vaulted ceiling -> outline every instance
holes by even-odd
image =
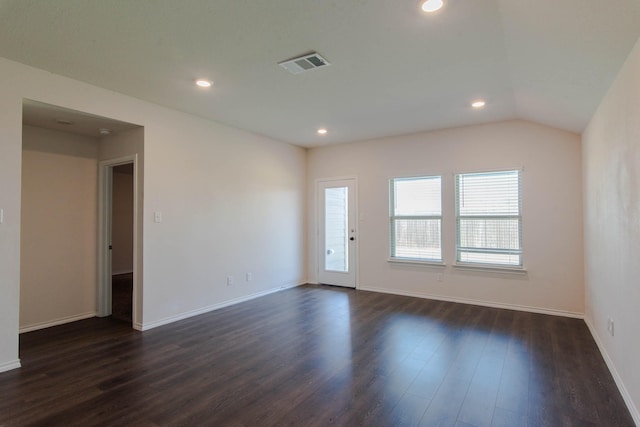
[[[575,132],[583,130],[640,35],[640,0],[445,0],[445,7],[430,16],[420,10],[418,0],[285,0],[262,1],[234,0],[0,0],[0,56],[185,112],[303,146],[314,146],[508,119],[520,118]],[[316,50],[332,65],[292,76],[278,62]],[[213,79],[214,87],[204,90],[193,85],[196,78]],[[470,101],[481,98],[488,104],[478,111],[470,107]],[[320,126],[329,129],[325,136],[315,134]]]

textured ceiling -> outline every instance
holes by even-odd
[[[179,110],[303,146],[343,142],[514,118],[526,119],[575,132],[582,131],[640,35],[640,0],[445,0],[445,7],[431,16],[420,12],[418,0],[282,0],[261,2],[242,0],[0,0],[0,56]],[[288,74],[277,62],[315,50],[333,65],[297,75]],[[201,76],[215,80],[211,90],[197,89],[192,82]],[[484,97],[488,105],[478,112],[469,107],[470,100]],[[319,127],[327,127],[330,133],[321,137],[314,132]]]

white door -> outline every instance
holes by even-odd
[[[355,288],[356,286],[356,221],[355,202],[356,198],[355,189],[355,179],[342,179],[344,180],[318,181],[319,231],[318,237],[319,249],[319,257],[318,262],[319,272],[318,279],[320,283]]]

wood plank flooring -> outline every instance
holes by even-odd
[[[584,322],[580,320],[329,287],[308,285],[267,296],[141,333],[130,329],[128,324],[111,319],[91,319],[21,335],[21,369],[0,374],[0,426],[202,426],[457,426],[631,426],[635,425]]]

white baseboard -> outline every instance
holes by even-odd
[[[408,291],[402,291],[393,289],[366,287],[359,287],[360,290],[407,296],[451,302],[489,307],[542,314],[582,319],[584,319],[584,313],[573,312],[560,310],[535,307],[513,304],[498,303],[494,302],[480,300],[452,297],[431,294],[427,294]]]
[[[13,361],[2,363],[0,363],[0,373],[19,368],[21,367],[21,364],[19,359]]]
[[[625,385],[612,360],[608,354],[604,345],[592,323],[591,319],[587,316],[585,316],[585,322],[598,347],[599,350],[603,357],[625,402],[636,425],[640,427],[640,413],[632,399]]]
[[[94,317],[98,314],[95,312],[89,312],[78,315],[69,316],[53,320],[20,327],[19,333],[23,333],[60,325],[76,321],[83,320],[89,318]]]
[[[287,289],[299,286],[305,283],[289,284],[275,288],[236,298],[198,309],[172,316],[156,321],[134,325],[134,329],[144,331],[161,326],[209,312],[247,301],[264,296]]]

